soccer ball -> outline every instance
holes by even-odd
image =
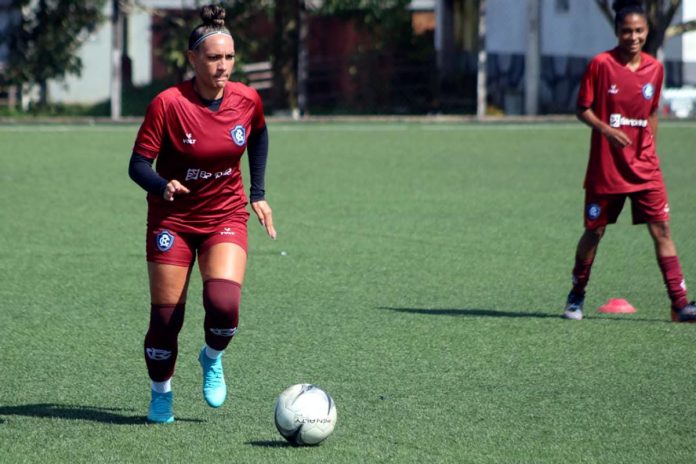
[[[279,395],[276,401],[274,415],[276,427],[281,435],[289,442],[294,445],[316,445],[328,437],[334,430],[337,418],[336,406],[330,395],[323,390],[312,384],[297,384],[288,388]]]

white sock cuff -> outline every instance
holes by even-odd
[[[152,384],[152,390],[158,393],[167,393],[171,391],[171,379],[167,379],[166,381],[158,382],[152,381],[151,386]]]
[[[220,357],[224,352],[224,350],[215,350],[206,345],[204,347],[206,356],[211,359],[216,359]]]

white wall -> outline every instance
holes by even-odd
[[[151,17],[146,11],[135,11],[129,18],[128,39],[128,52],[132,62],[132,76],[133,84],[137,86],[145,85],[151,82],[152,76],[152,57],[150,44],[152,39],[151,24]]]
[[[110,93],[111,65],[110,51],[111,43],[111,26],[108,19],[87,39],[81,48],[79,54],[83,64],[81,76],[69,75],[63,82],[54,80],[49,82],[48,91],[49,100],[53,102],[72,103],[95,103],[109,98]]]
[[[693,31],[686,34],[682,35],[683,59],[688,62],[696,62],[696,31]],[[683,20],[686,21],[696,19],[696,0],[685,0],[682,6],[683,10]]]
[[[612,26],[603,15],[593,0],[568,0],[569,10],[565,12],[558,9],[556,0],[541,0],[542,9],[541,16],[541,55],[548,55],[589,58],[604,50],[612,48],[617,44]],[[488,0],[488,26],[487,49],[490,53],[525,54],[528,25],[528,2],[524,0]],[[673,39],[666,44],[665,50],[667,59],[679,60],[682,55],[686,61],[696,61],[696,32],[692,32],[679,39]],[[683,0],[683,20],[696,19],[696,0]]]

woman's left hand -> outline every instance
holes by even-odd
[[[276,239],[276,233],[275,229],[273,225],[272,215],[272,211],[267,201],[263,200],[259,200],[251,203],[251,207],[258,218],[260,223],[264,226],[270,238],[274,240]]]

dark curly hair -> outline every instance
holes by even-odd
[[[230,32],[225,26],[225,19],[226,13],[223,6],[211,4],[201,7],[199,13],[203,24],[198,25],[191,33],[189,38],[188,45],[189,50],[195,50],[202,42],[205,37],[217,32],[223,33],[231,36]]]
[[[614,22],[615,30],[618,30],[619,25],[623,22],[628,15],[635,14],[639,14],[647,19],[643,4],[644,4],[643,0],[615,0],[612,5],[612,8],[615,12],[615,17]]]

